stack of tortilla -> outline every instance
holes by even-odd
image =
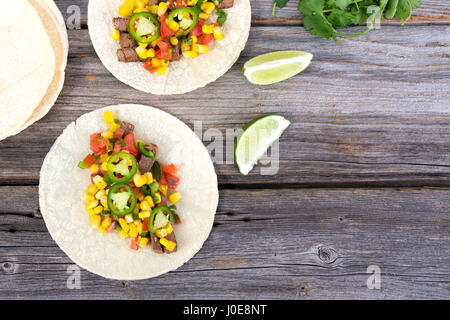
[[[13,135],[17,134],[46,115],[54,104],[63,86],[68,52],[68,38],[64,20],[53,0],[16,0],[12,1],[0,0],[0,131],[0,140]]]

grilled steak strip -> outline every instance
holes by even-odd
[[[128,122],[124,121],[122,121],[120,125],[121,126],[119,127],[125,131],[125,135],[130,134],[128,133],[133,133],[135,127],[134,126],[134,125]]]
[[[116,17],[115,19],[114,17],[112,21],[114,28],[123,33],[128,33],[128,28],[129,20],[128,18],[124,18]]]
[[[175,233],[173,232],[169,234],[165,237],[165,238],[170,241],[175,242],[177,244],[176,237],[175,238]],[[177,251],[177,245],[176,245],[174,249],[175,250],[170,251],[165,248],[163,248],[163,249],[165,253],[169,253],[169,254]]]
[[[135,49],[133,48],[122,48],[117,50],[117,57],[119,62],[135,62],[140,61],[140,59]]]
[[[232,8],[234,5],[234,0],[223,0],[218,6],[219,9],[225,9]]]
[[[127,33],[123,33],[120,35],[119,44],[122,48],[136,48],[138,44],[137,43],[133,37],[129,34]]]
[[[156,235],[152,234],[150,234],[150,238],[151,246],[154,252],[159,253],[164,253],[163,247],[162,246],[159,241],[159,239]]]

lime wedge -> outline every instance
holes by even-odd
[[[253,58],[244,64],[244,75],[250,83],[257,85],[270,85],[287,79],[305,70],[309,65],[313,57],[312,53],[301,51],[278,51],[261,55]]]
[[[290,121],[279,115],[266,115],[252,121],[244,127],[242,133],[235,139],[235,159],[241,174],[246,175],[252,170],[254,166],[261,158],[272,144],[279,138],[286,128],[290,125]]]

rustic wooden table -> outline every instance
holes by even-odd
[[[185,95],[162,97],[141,93],[119,82],[103,67],[90,42],[86,22],[88,0],[76,1],[58,0],[63,15],[73,3],[80,5],[83,17],[81,30],[69,30],[70,48],[65,86],[56,104],[46,117],[19,135],[0,142],[0,298],[155,299],[153,287],[159,288],[157,298],[241,299],[402,298],[450,298],[450,12],[448,0],[425,0],[405,27],[394,21],[383,23],[381,29],[356,39],[341,39],[336,43],[312,36],[302,28],[294,2],[271,18],[272,0],[252,0],[253,23],[248,44],[238,61],[228,73],[207,87]],[[140,103],[155,106],[176,116],[192,127],[195,120],[203,121],[203,130],[238,128],[257,116],[269,113],[283,114],[293,122],[280,140],[280,170],[277,176],[261,176],[258,169],[248,177],[241,176],[234,165],[216,164],[220,187],[220,203],[211,235],[198,255],[178,270],[154,279],[132,282],[107,280],[83,270],[81,274],[81,289],[67,289],[68,267],[74,264],[57,246],[48,233],[39,212],[38,195],[39,171],[43,160],[56,138],[69,123],[88,111],[118,103]],[[250,85],[242,76],[241,68],[246,60],[259,54],[279,49],[298,49],[314,52],[315,58],[310,68],[301,75],[279,84],[263,88]],[[366,285],[369,265],[378,265],[381,271],[381,290],[369,290]]]

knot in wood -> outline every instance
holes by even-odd
[[[6,262],[2,264],[2,270],[4,273],[11,274],[15,272],[15,264],[8,262]]]
[[[321,261],[327,264],[331,264],[337,260],[338,256],[337,252],[333,249],[329,247],[323,246],[322,246],[318,248],[318,256]]]

